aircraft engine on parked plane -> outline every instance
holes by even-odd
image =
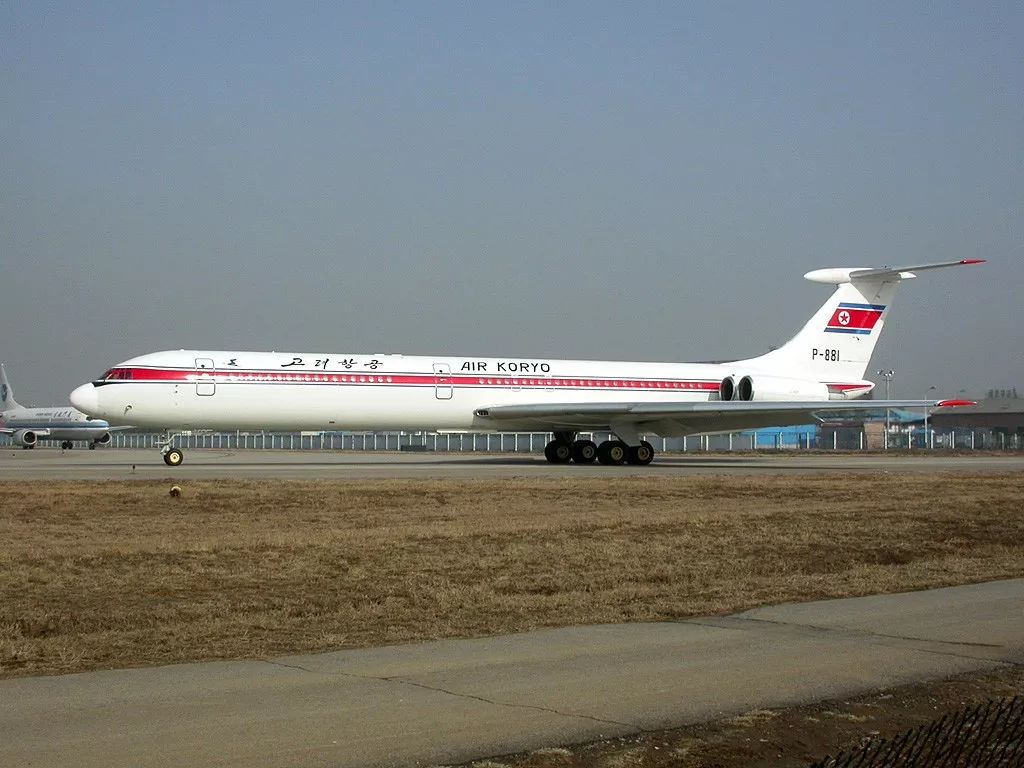
[[[107,432],[98,437],[94,438],[93,443],[102,445],[106,445],[110,443],[111,439],[111,433]]]
[[[738,381],[732,376],[727,377],[721,382],[719,390],[721,400],[748,401],[772,401],[776,402],[793,401],[809,402],[814,401],[826,401],[830,399],[830,394],[826,384],[809,380],[756,374],[742,376]]]
[[[38,436],[33,430],[20,430],[16,432],[12,436],[14,444],[27,448],[34,447],[38,441]]]
[[[733,400],[736,394],[736,381],[734,376],[728,376],[723,379],[720,385],[719,392],[720,397],[718,398],[722,401],[729,401]]]

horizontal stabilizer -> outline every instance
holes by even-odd
[[[966,259],[957,261],[896,267],[866,268],[831,268],[815,270],[804,274],[805,279],[815,282],[837,285],[863,280],[879,282],[913,278],[916,272],[949,267],[985,263],[984,259]]]

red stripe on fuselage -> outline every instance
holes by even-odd
[[[583,377],[543,377],[491,376],[456,374],[408,373],[336,373],[257,371],[200,371],[193,369],[115,368],[103,383],[152,382],[176,382],[195,383],[203,381],[224,384],[244,383],[321,384],[427,386],[449,386],[467,388],[510,387],[517,388],[624,389],[659,390],[719,391],[719,381]]]

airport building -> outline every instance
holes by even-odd
[[[986,398],[971,406],[937,409],[932,416],[932,424],[936,430],[947,430],[961,428],[987,429],[997,433],[1021,436],[1024,432],[1024,400],[1018,396],[1016,388],[1009,390],[990,390]]]

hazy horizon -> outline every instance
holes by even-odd
[[[687,361],[751,357],[787,340],[826,298],[830,289],[801,279],[809,269],[985,258],[986,265],[927,273],[901,287],[869,371],[894,368],[897,398],[1024,387],[1018,316],[1024,277],[1024,53],[1024,8],[1017,3],[713,4],[374,4],[4,4],[1,58],[4,101],[0,248],[3,254],[0,357],[22,404],[63,404],[70,390],[124,359],[155,350],[183,348]]]

